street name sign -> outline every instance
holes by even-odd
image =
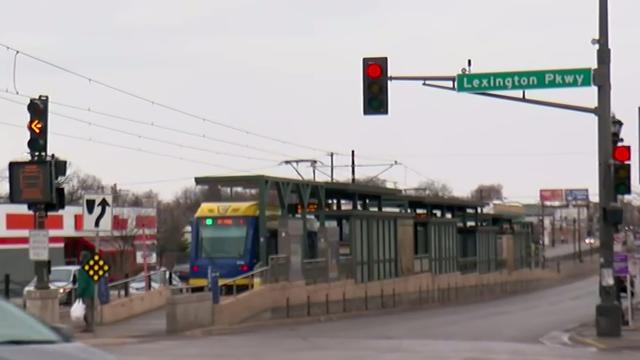
[[[456,90],[459,92],[478,92],[539,89],[580,87],[587,87],[592,86],[592,69],[588,68],[578,68],[574,69],[565,69],[511,72],[477,73],[472,73],[458,74],[456,77]]]
[[[88,231],[112,231],[112,206],[113,202],[112,195],[85,195],[83,201],[83,230]]]
[[[33,261],[49,261],[49,235],[48,230],[29,230],[29,259]]]

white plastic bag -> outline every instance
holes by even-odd
[[[72,321],[77,322],[83,321],[86,310],[86,305],[81,301],[83,300],[77,299],[73,305],[70,310],[70,316],[72,320]]]

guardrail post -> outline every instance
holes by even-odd
[[[342,293],[343,310],[343,313],[346,313],[346,294],[344,290]]]
[[[365,304],[364,302],[365,307],[365,311],[368,310],[368,293],[366,288],[365,291],[364,298]]]
[[[288,296],[286,299],[286,303],[285,314],[286,318],[289,318],[290,316],[290,300]]]
[[[557,260],[557,273],[561,273],[561,271],[560,260]]]
[[[150,291],[152,286],[151,285],[151,275],[150,274],[146,275],[146,277],[147,280],[145,285],[146,291]]]
[[[10,298],[10,274],[6,273],[5,275],[4,273],[4,295],[7,300]]]
[[[418,290],[418,304],[421,305],[422,303],[422,286],[420,283]]]
[[[327,292],[325,295],[326,314],[328,315],[330,312],[329,296]]]
[[[311,306],[310,297],[311,296],[307,295],[307,307],[306,311],[308,317],[309,316],[311,315]]]
[[[395,287],[393,287],[392,292],[392,307],[395,308],[396,306],[396,296]]]
[[[173,277],[171,272],[168,272],[168,284],[170,287],[173,286]]]
[[[129,280],[123,284],[124,286],[124,292],[125,298],[130,296]],[[127,272],[125,275],[125,279],[129,279],[129,275]]]

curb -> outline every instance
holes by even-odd
[[[76,341],[90,346],[108,346],[125,345],[136,344],[140,343],[144,341],[144,339],[138,338],[86,338],[84,339],[76,339]]]
[[[572,343],[576,343],[581,345],[590,347],[594,347],[599,350],[608,350],[609,348],[608,346],[596,340],[591,339],[580,336],[575,333],[572,332],[569,337],[569,339]]]

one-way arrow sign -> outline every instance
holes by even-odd
[[[83,199],[83,230],[88,231],[112,231],[112,195],[85,195]]]

